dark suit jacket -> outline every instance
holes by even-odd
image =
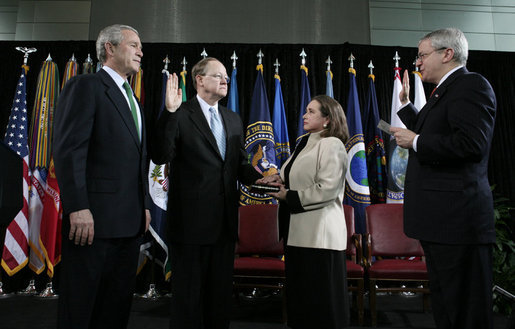
[[[168,221],[169,241],[173,243],[198,244],[213,244],[221,237],[236,240],[238,224],[238,200],[239,196],[237,181],[249,184],[262,176],[248,164],[246,152],[243,147],[243,132],[241,120],[237,114],[219,105],[219,109],[226,133],[226,149],[225,162],[221,157],[214,137],[196,97],[182,104],[175,113],[163,112],[158,121],[154,139],[152,159],[156,164],[171,163],[170,184],[168,207]]]
[[[54,119],[53,152],[56,175],[58,180],[65,215],[81,209],[90,209],[95,223],[95,237],[104,238],[133,237],[144,231],[144,209],[149,208],[146,147],[146,134],[142,113],[142,142],[139,141],[138,134],[128,104],[122,93],[107,72],[101,69],[98,73],[77,76],[68,81],[60,96]],[[63,232],[69,229],[69,221],[63,221]]]
[[[407,235],[416,239],[439,243],[456,244],[490,243],[495,241],[495,235],[493,213],[493,202],[487,174],[488,161],[494,126],[496,103],[495,95],[488,81],[480,75],[461,68],[449,76],[438,88],[417,115],[412,104],[398,112],[399,116],[408,128],[418,134],[417,152],[410,148],[405,184],[404,215],[404,228]]]

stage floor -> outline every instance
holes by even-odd
[[[52,329],[56,328],[57,299],[47,299],[31,296],[12,295],[11,297],[0,299],[0,328],[5,329]],[[288,328],[282,322],[281,296],[264,294],[266,295],[251,298],[241,295],[238,301],[234,298],[234,305],[230,329],[284,329]],[[378,328],[435,328],[431,312],[424,313],[422,309],[422,299],[420,295],[408,297],[397,295],[379,295],[377,299],[378,319]],[[168,314],[170,297],[163,297],[156,300],[147,300],[139,298],[134,299],[129,325],[129,329],[153,328],[158,329],[168,328],[169,322]],[[365,298],[365,327],[358,327],[355,311],[351,312],[351,328],[371,328],[368,310],[368,299]],[[506,329],[508,321],[506,317],[495,314],[495,329]]]

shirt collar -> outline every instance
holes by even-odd
[[[464,66],[465,65],[460,65],[452,69],[443,76],[439,82],[437,86],[437,87],[441,85],[450,75],[459,69],[463,68]]]
[[[197,94],[196,96],[199,103],[203,112],[208,112],[209,114],[209,108],[214,108],[216,113],[217,111],[218,113],[218,103],[212,106],[210,105],[205,101]]]
[[[105,65],[101,68],[104,70],[108,73],[115,82],[117,86],[122,87],[123,87],[124,82],[127,82],[127,80],[122,77],[115,71],[109,67]]]

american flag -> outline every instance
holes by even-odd
[[[13,103],[4,141],[7,145],[23,159],[23,195],[24,197],[23,208],[9,225],[6,232],[1,264],[5,271],[11,276],[17,272],[27,264],[29,251],[28,242],[28,205],[30,176],[28,168],[29,153],[28,142],[28,126],[26,96],[26,71],[29,67],[23,66],[19,81],[16,88]]]

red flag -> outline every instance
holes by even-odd
[[[40,229],[40,241],[45,257],[47,265],[47,273],[50,278],[52,278],[54,273],[54,266],[60,261],[61,253],[61,235],[62,213],[62,206],[60,198],[60,192],[55,173],[53,158],[52,157],[50,164],[47,180],[44,202],[43,212]]]

